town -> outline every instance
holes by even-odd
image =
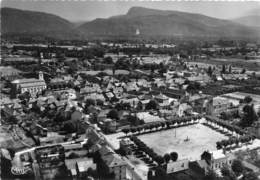
[[[202,40],[188,41],[178,39],[154,41],[138,38],[142,30],[136,29],[135,40],[94,40],[70,41],[23,38],[19,39],[2,39],[0,64],[1,82],[0,102],[1,108],[0,131],[0,178],[5,179],[34,179],[39,180],[62,179],[81,180],[85,179],[94,180],[234,180],[257,180],[260,176],[260,41],[232,40],[221,39],[206,41]]]

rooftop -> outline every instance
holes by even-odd
[[[43,80],[38,79],[34,78],[31,78],[27,79],[17,79],[11,82],[14,84],[30,83],[40,82],[44,82],[45,84],[45,81]]]
[[[240,92],[234,92],[232,93],[224,94],[223,97],[231,98],[234,99],[241,100],[245,98],[246,96],[250,96],[253,100],[253,101],[260,102],[260,95],[248,93]]]

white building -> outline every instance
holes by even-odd
[[[17,95],[22,94],[26,92],[28,92],[32,95],[30,96],[36,96],[37,93],[42,91],[47,88],[47,86],[45,82],[43,76],[43,74],[40,70],[39,75],[39,79],[34,78],[26,79],[18,79],[11,82],[12,84],[12,90],[11,95],[12,97],[16,97]]]

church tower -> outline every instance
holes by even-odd
[[[136,33],[134,34],[139,35],[140,35],[140,30],[138,29],[136,29]]]
[[[39,71],[39,80],[43,80],[44,82],[44,76],[42,71]]]

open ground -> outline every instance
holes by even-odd
[[[201,124],[197,124],[184,127],[151,133],[143,135],[138,136],[140,140],[141,140],[150,147],[157,153],[162,156],[166,153],[169,153],[174,151],[178,153],[179,159],[185,159],[196,160],[200,159],[200,155],[206,150],[212,151],[216,150],[216,142],[224,139],[228,139],[228,137],[205,126]],[[176,137],[175,135],[176,132]]]

